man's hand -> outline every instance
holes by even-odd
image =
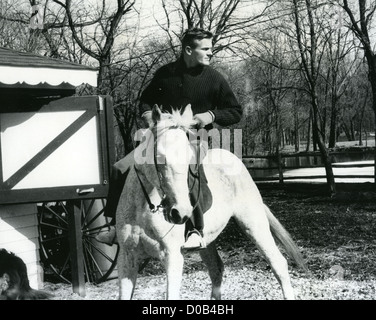
[[[203,128],[208,125],[214,122],[215,118],[214,114],[210,111],[203,113],[201,113],[194,115],[193,119],[198,127],[199,128]]]

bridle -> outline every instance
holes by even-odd
[[[165,131],[173,129],[178,129],[182,130],[188,135],[192,132],[185,127],[177,125],[173,125],[168,127],[164,129],[158,134],[154,136],[155,130],[152,130],[154,138],[154,144],[153,149],[154,147],[153,155],[154,161],[153,161],[155,168],[159,181],[159,189],[162,193],[161,201],[159,205],[153,204],[145,187],[140,176],[141,173],[137,167],[138,166],[134,166],[136,174],[140,183],[142,191],[147,202],[150,210],[152,213],[163,212],[164,208],[163,201],[166,197],[166,194],[163,188],[162,179],[162,175],[158,167],[157,152],[156,148],[158,139],[160,135],[162,135]],[[195,205],[193,207],[192,211],[198,206],[201,189],[201,185],[200,170],[197,170],[197,174],[193,173],[191,169],[191,165],[189,165],[188,172],[189,177],[189,170],[198,180],[199,185],[198,188],[198,192]],[[198,144],[196,147],[196,160],[199,161],[200,146]],[[193,189],[193,184],[192,187],[189,191],[189,195]],[[197,166],[199,165],[197,162]]]

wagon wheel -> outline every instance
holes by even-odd
[[[87,282],[98,283],[106,281],[114,270],[119,250],[118,245],[115,244],[111,247],[98,242],[95,237],[98,233],[106,230],[109,226],[107,218],[103,216],[105,201],[103,200],[84,200],[80,201],[81,226],[84,257],[84,265],[85,279]],[[68,214],[74,214],[68,211],[70,207],[63,201],[44,203],[38,206],[39,231],[39,239],[41,251],[41,260],[52,269],[52,270],[63,282],[71,283],[70,255],[68,233]]]

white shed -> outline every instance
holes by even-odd
[[[0,93],[1,97],[0,108],[0,247],[13,252],[24,260],[27,266],[31,287],[40,289],[43,285],[43,272],[40,267],[38,232],[37,205],[38,195],[48,194],[43,188],[39,188],[35,195],[33,187],[26,187],[22,190],[17,190],[16,184],[24,178],[35,166],[26,170],[27,163],[33,155],[22,155],[23,163],[16,164],[18,159],[12,159],[6,146],[8,137],[5,128],[16,127],[14,123],[7,123],[14,118],[3,116],[15,112],[35,110],[34,102],[43,97],[49,97],[49,101],[73,95],[76,87],[82,84],[88,84],[96,87],[97,77],[96,69],[69,62],[3,48],[0,48]],[[12,140],[13,146],[22,152],[23,147],[18,147],[18,140]],[[22,171],[20,167],[24,167],[25,174],[17,177],[17,172]],[[26,138],[30,132],[24,132]]]

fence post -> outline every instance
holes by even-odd
[[[284,183],[283,170],[283,157],[279,151],[279,148],[277,148],[277,157],[278,169],[279,179],[279,183],[282,184]]]

